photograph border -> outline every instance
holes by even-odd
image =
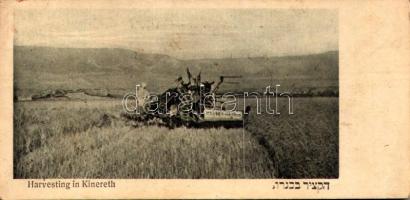
[[[0,1],[0,86],[1,103],[0,108],[0,153],[0,198],[153,198],[289,198],[394,197],[408,197],[409,179],[410,174],[409,161],[409,151],[410,110],[409,99],[410,76],[409,61],[410,50],[409,33],[408,2],[404,0],[365,1],[337,0],[323,1],[319,0],[303,1],[203,1],[199,2],[185,1],[132,1],[128,0],[116,1],[73,1],[69,0],[57,1],[20,0],[16,1]],[[141,8],[232,8],[245,9],[249,8],[306,9],[322,8],[339,10],[339,179],[219,179],[215,180],[207,179],[107,179],[115,181],[115,188],[75,188],[67,190],[63,188],[35,189],[27,187],[29,179],[23,180],[13,179],[13,39],[14,28],[13,21],[13,9],[43,9],[72,8],[98,9]],[[276,181],[329,182],[329,190],[315,190],[303,189],[299,190],[281,189],[274,187]],[[74,179],[47,179],[47,181],[71,181]],[[86,179],[94,181],[104,181],[105,179]],[[386,106],[392,104],[401,106]]]

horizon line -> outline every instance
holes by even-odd
[[[28,47],[47,48],[68,49],[115,49],[126,50],[141,54],[154,55],[158,55],[170,57],[179,60],[183,60],[187,61],[192,60],[199,60],[210,59],[214,60],[223,59],[228,59],[257,58],[267,58],[294,57],[303,56],[316,55],[328,53],[333,52],[339,52],[339,49],[332,50],[328,50],[315,53],[297,54],[280,55],[272,56],[260,55],[262,56],[254,56],[234,57],[224,57],[214,58],[210,57],[198,58],[191,58],[187,59],[177,58],[177,57],[166,54],[160,53],[151,53],[143,52],[128,48],[120,47],[59,47],[55,46],[37,45],[19,45],[13,44],[13,50],[15,46],[16,47]]]

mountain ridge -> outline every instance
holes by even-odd
[[[150,90],[159,92],[176,84],[174,80],[179,76],[185,77],[185,69],[189,68],[195,76],[200,70],[203,80],[218,80],[220,75],[240,75],[244,76],[239,85],[227,85],[225,89],[229,90],[263,88],[268,82],[281,81],[282,85],[295,88],[312,87],[338,87],[338,51],[330,51],[318,54],[288,56],[236,58],[184,59],[175,58],[168,55],[144,53],[122,48],[67,48],[36,46],[14,46],[14,81],[16,93],[30,91],[34,92],[49,89],[67,89],[100,88],[108,89],[121,88],[132,91],[136,83],[146,82]]]

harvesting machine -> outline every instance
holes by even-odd
[[[164,92],[158,95],[149,95],[144,86],[142,87],[137,99],[137,108],[138,112],[126,112],[121,115],[134,122],[135,127],[141,124],[149,124],[164,125],[170,128],[182,126],[191,127],[210,127],[221,126],[229,128],[234,127],[242,127],[246,118],[247,114],[250,110],[250,107],[246,107],[245,111],[226,110],[224,106],[224,101],[222,97],[216,94],[221,84],[227,79],[238,79],[242,76],[220,76],[218,83],[201,80],[201,71],[196,77],[192,77],[189,69],[186,70],[188,81],[184,82],[181,76],[176,79],[176,87],[169,88]],[[227,82],[228,83],[239,83],[237,82]]]

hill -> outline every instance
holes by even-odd
[[[89,89],[105,89],[111,91],[117,90],[122,91],[132,91],[137,83],[146,82],[150,91],[159,92],[173,85],[176,78],[181,75],[185,78],[185,68],[189,67],[192,73],[196,74],[201,70],[203,79],[218,80],[219,75],[242,75],[243,79],[236,85],[225,84],[222,90],[247,90],[256,89],[260,90],[269,85],[281,84],[281,86],[289,90],[300,90],[304,88],[333,87],[338,87],[338,51],[333,51],[320,54],[295,56],[277,57],[225,58],[219,59],[180,60],[166,55],[141,53],[125,49],[113,48],[67,48],[20,46],[14,46],[14,84],[16,95],[23,95],[36,93],[40,91],[60,89],[66,90]]]

